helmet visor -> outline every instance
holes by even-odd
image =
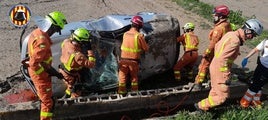
[[[251,33],[253,37],[255,37],[259,35],[253,30],[251,30]]]
[[[74,38],[77,42],[78,41],[83,42],[81,41],[88,42],[90,38],[86,38],[80,37],[74,33],[73,32]]]

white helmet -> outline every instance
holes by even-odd
[[[261,34],[263,30],[263,26],[261,22],[259,20],[255,19],[249,19],[251,20],[247,20],[244,25],[245,28],[252,30],[258,35],[260,35]]]

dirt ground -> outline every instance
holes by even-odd
[[[193,13],[186,11],[171,0],[104,0],[78,0],[80,1],[72,0],[18,0],[14,1],[8,0],[0,0],[0,47],[0,82],[5,80],[9,76],[13,75],[19,71],[20,61],[20,53],[19,40],[22,29],[14,28],[10,23],[7,14],[10,8],[15,4],[22,3],[27,5],[31,10],[33,16],[44,16],[53,11],[57,10],[62,11],[65,15],[68,22],[73,22],[81,20],[91,19],[95,19],[104,16],[108,14],[135,14],[139,12],[145,11],[168,14],[173,16],[179,20],[181,27],[187,22],[193,22],[196,26],[195,32],[199,37],[201,41],[199,48],[199,53],[203,53],[206,48],[208,44],[208,37],[209,29],[204,29],[200,26],[206,24],[211,27],[213,24],[207,20]],[[260,0],[257,2],[246,0],[247,2],[240,0],[233,0],[230,3],[230,0],[220,2],[225,4],[230,5],[230,9],[239,9],[243,11],[247,15],[255,15],[267,26],[267,16],[264,15],[264,10],[263,12],[257,11],[256,7],[261,6],[262,10],[267,4],[266,0]],[[243,45],[241,48],[241,54],[235,62],[235,67],[240,67],[240,63],[242,59],[251,49]],[[248,65],[249,69],[253,70],[256,66],[254,57],[251,58]],[[33,30],[34,23],[31,22],[24,36],[24,37]],[[202,1],[216,5],[219,3],[215,0],[204,0]],[[249,8],[243,6],[255,5]]]
[[[268,23],[267,16],[268,18],[267,11],[268,1],[264,0],[259,0],[254,2],[251,0],[217,0],[200,0],[200,1],[211,4],[215,6],[216,5],[222,5],[220,4],[227,5],[231,10],[236,11],[241,10],[243,15],[250,17],[252,16],[256,16],[256,18],[260,20],[263,24],[265,28],[266,29],[267,29]]]

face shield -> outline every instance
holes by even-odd
[[[39,27],[42,31],[47,32],[50,27],[51,27],[52,23],[51,21],[40,16],[35,16],[32,18],[35,23],[38,27],[38,29]]]
[[[218,23],[220,21],[220,17],[215,13],[213,13],[212,16],[213,16],[213,20],[214,24]]]
[[[246,28],[245,30],[244,28],[245,37],[247,40],[250,39],[252,39],[257,36],[257,33],[253,30]]]

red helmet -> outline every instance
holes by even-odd
[[[216,14],[218,16],[228,16],[230,12],[228,7],[224,5],[218,5],[220,6],[216,6],[213,10],[213,14]]]
[[[143,27],[143,18],[140,16],[134,16],[131,21],[132,23],[133,24],[134,24],[140,27]]]

